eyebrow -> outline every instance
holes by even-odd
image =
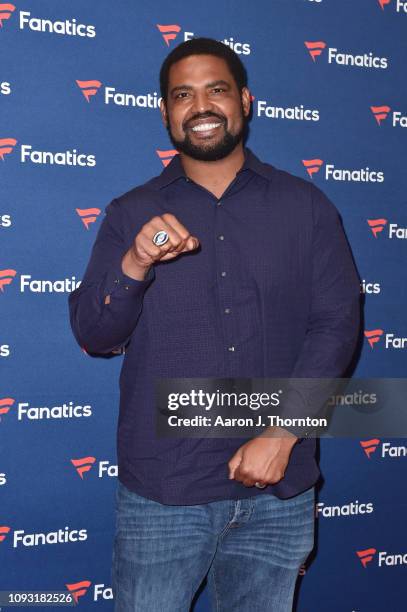
[[[219,85],[223,85],[225,87],[230,88],[230,84],[227,81],[223,80],[217,80],[206,84],[206,88],[211,88]],[[170,94],[173,95],[176,91],[183,90],[192,90],[193,88],[192,86],[185,84],[172,88]]]

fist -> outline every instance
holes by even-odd
[[[191,235],[189,231],[178,220],[172,213],[164,213],[163,215],[154,217],[144,225],[139,233],[137,234],[131,247],[122,259],[122,271],[129,276],[138,280],[142,280],[145,276],[152,265],[157,262],[172,259],[176,257],[182,253],[194,250],[199,246],[199,242],[197,238]],[[162,246],[156,246],[152,241],[153,236],[160,230],[166,231],[169,237],[168,241]]]

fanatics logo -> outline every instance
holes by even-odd
[[[364,568],[366,568],[367,564],[371,562],[373,558],[376,553],[377,552],[375,548],[370,548],[363,550],[359,551],[355,551],[360,561]]]
[[[313,178],[313,174],[318,173],[320,169],[323,164],[323,160],[319,159],[311,159],[309,160],[302,160],[302,162],[307,171],[307,172],[311,178]]]
[[[336,64],[342,66],[346,66],[364,68],[374,68],[387,69],[389,63],[388,58],[374,55],[372,52],[357,54],[350,53],[339,49],[335,47],[327,47],[327,44],[323,41],[305,41],[304,44],[309,53],[310,56],[314,63],[316,62],[316,57],[320,56],[325,49],[327,49],[327,60],[328,64]]]
[[[96,36],[96,29],[94,25],[87,25],[80,23],[79,24],[75,18],[54,21],[50,19],[45,19],[36,17],[32,17],[30,12],[26,11],[20,11],[19,16],[19,26],[22,31],[27,26],[31,31],[38,32],[54,33],[60,35],[64,35],[86,37],[92,38]]]
[[[174,40],[177,36],[181,29],[182,28],[178,25],[164,25],[156,24],[158,29],[161,33],[165,42],[168,46],[170,45],[170,41]]]
[[[96,165],[96,160],[94,155],[89,155],[79,154],[77,150],[53,153],[48,151],[41,151],[33,150],[33,146],[26,144],[21,144],[20,159],[21,163],[25,163],[29,161],[36,164],[41,164],[77,166],[88,166],[92,167]],[[13,138],[4,138],[0,140],[0,158],[4,161],[4,155],[10,154],[17,143],[17,140]]]
[[[102,211],[99,208],[80,209],[77,208],[76,211],[77,213],[81,219],[86,229],[88,230],[90,224],[95,222]]]
[[[384,333],[382,329],[375,329],[373,330],[365,330],[364,333],[365,337],[368,341],[368,342],[372,349],[374,348],[374,344],[378,342],[383,334]]]
[[[396,0],[395,7],[396,12],[399,13],[407,13],[407,0]],[[391,4],[391,0],[378,0],[378,2],[383,11],[384,11],[384,7]]]
[[[407,227],[401,227],[396,223],[388,223],[388,233],[384,234],[390,239],[396,238],[397,239],[407,239]],[[381,218],[377,219],[368,219],[367,221],[372,231],[373,235],[377,238],[377,234],[382,231],[388,222],[386,218]]]
[[[237,54],[249,55],[251,52],[251,48],[250,43],[237,41],[231,36],[227,36],[219,41],[232,49]],[[184,31],[184,42],[193,39],[195,36],[195,32]],[[176,26],[169,26],[172,27],[178,27]]]
[[[380,442],[380,440],[376,438],[372,439],[363,441],[360,441],[360,444],[364,451],[367,457],[370,459],[372,454],[376,451],[378,446]]]
[[[314,62],[316,61],[316,57],[322,54],[323,51],[326,47],[326,43],[322,41],[317,41],[313,42],[309,41],[305,41],[304,43],[309,52],[309,53],[311,57]]]
[[[9,397],[5,398],[0,398],[0,423],[3,416],[8,413],[10,409],[16,401],[12,398]]]
[[[380,219],[368,219],[367,222],[375,238],[377,238],[377,234],[382,231],[387,223],[387,220],[383,218],[378,218]]]
[[[381,445],[381,453],[378,453],[380,457],[385,459],[389,458],[394,459],[402,459],[407,457],[407,446],[395,446],[388,442],[383,442]],[[367,457],[370,459],[372,454],[375,453],[381,441],[376,438],[359,442],[364,451]]]
[[[10,527],[6,526],[1,526],[0,524],[0,542],[2,542],[5,540],[6,536],[10,531]]]
[[[90,80],[86,81],[76,80],[77,84],[81,90],[88,103],[90,98],[90,97],[95,95],[98,91],[102,84],[99,80]]]
[[[407,337],[396,336],[394,333],[386,333],[384,336],[384,349],[407,349]],[[382,329],[375,329],[373,330],[365,330],[364,334],[370,345],[373,350],[374,344],[378,343],[381,337],[384,333]]]
[[[0,291],[4,293],[4,287],[12,282],[13,279],[16,275],[16,270],[12,269],[2,269],[4,270],[0,270]]]
[[[374,115],[379,126],[380,126],[382,121],[386,119],[391,109],[388,105],[381,106],[375,107],[370,107]],[[407,115],[403,115],[401,111],[393,111],[391,117],[391,121],[392,127],[396,127],[407,128]]]
[[[13,151],[14,146],[17,144],[17,140],[13,138],[2,138],[4,139],[0,139],[0,157],[4,162],[4,155],[9,154]]]
[[[84,479],[84,473],[89,472],[92,468],[96,461],[96,457],[91,456],[84,457],[70,460],[82,480]],[[110,478],[117,478],[118,474],[118,466],[112,463],[108,460],[100,460],[97,464],[97,478],[103,478],[106,476]]]
[[[384,121],[387,117],[391,109],[389,106],[385,105],[383,106],[372,106],[370,107],[373,114],[376,120],[378,125],[380,126],[382,121]]]
[[[84,596],[86,593],[91,584],[91,582],[87,580],[85,580],[75,583],[67,584],[65,585],[70,593],[71,593],[76,603],[78,603],[78,598]]]
[[[12,4],[8,3],[1,3],[0,6],[0,27],[3,27],[3,20],[7,20],[10,18],[16,7]]]
[[[89,471],[96,460],[96,458],[91,456],[90,456],[78,459],[71,459],[71,462],[74,466],[75,467],[78,474],[83,481],[83,475],[84,473]]]
[[[257,117],[265,117],[273,119],[282,119],[306,121],[319,121],[320,116],[319,111],[320,110],[304,108],[304,104],[286,107],[270,104],[265,100],[257,100]],[[252,103],[255,96],[251,96],[250,99]]]
[[[161,159],[162,163],[165,167],[169,164],[174,156],[178,154],[178,150],[156,150],[157,156]]]
[[[371,170],[369,167],[357,169],[351,169],[337,168],[334,164],[318,159],[312,159],[308,160],[301,160],[311,178],[313,178],[313,174],[318,173],[324,162],[325,164],[324,180],[359,182],[364,183],[371,182],[380,183],[384,181],[384,171]]]

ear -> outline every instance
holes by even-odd
[[[161,99],[160,104],[160,110],[163,123],[166,128],[168,124],[168,117],[166,105],[163,99]]]
[[[241,91],[242,104],[244,112],[244,115],[247,117],[249,115],[251,106],[251,95],[249,90],[247,87],[243,87]]]

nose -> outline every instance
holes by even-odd
[[[193,111],[200,114],[213,111],[213,106],[208,96],[206,91],[196,91],[194,98]]]

